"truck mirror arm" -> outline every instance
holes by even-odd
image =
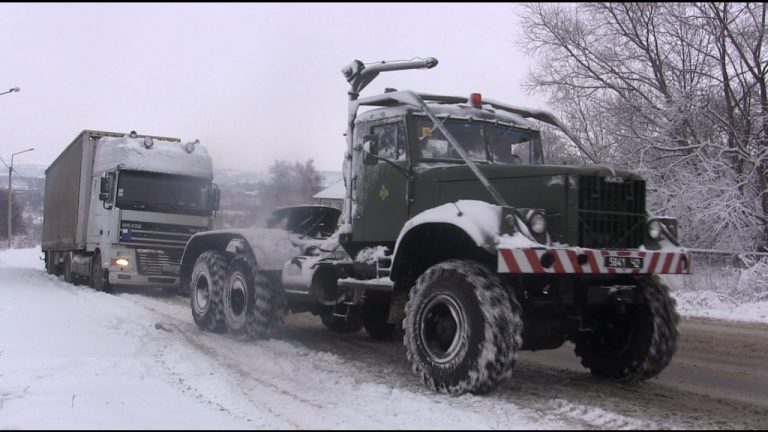
[[[348,154],[352,155],[352,148],[354,132],[354,123],[359,105],[356,102],[360,92],[377,77],[380,72],[413,69],[429,69],[434,67],[438,64],[438,60],[432,57],[424,59],[401,62],[383,62],[371,65],[367,67],[359,60],[355,59],[341,71],[350,85],[350,89],[348,93],[349,99],[347,127],[346,134]],[[342,216],[342,220],[351,221],[352,217],[352,195],[351,188],[347,187],[345,201],[346,212]]]
[[[430,69],[437,65],[437,59],[430,57],[429,58],[409,61],[390,62],[388,63],[383,61],[366,67],[360,60],[355,60],[347,66],[342,69],[342,73],[350,84],[350,95],[354,94],[356,96],[382,72],[390,71],[414,69]]]

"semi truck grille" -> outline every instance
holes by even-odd
[[[645,181],[614,177],[579,176],[578,209],[578,225],[579,245],[583,247],[596,248],[637,248],[643,243],[645,232],[644,226],[645,218]]]
[[[162,248],[175,247],[183,248],[192,235],[199,232],[205,231],[207,227],[164,224],[158,223],[121,220],[120,243],[127,245]]]
[[[137,267],[138,273],[143,275],[166,276],[178,277],[180,264],[183,252],[183,249],[136,249],[137,263]]]

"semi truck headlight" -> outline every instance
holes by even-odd
[[[127,267],[129,264],[129,260],[126,258],[117,258],[112,260],[112,265],[122,267]]]
[[[539,212],[533,212],[529,218],[528,223],[531,230],[536,234],[543,234],[546,230],[546,220],[545,215]]]
[[[649,237],[654,240],[658,240],[661,235],[662,231],[662,227],[661,223],[657,220],[653,220],[648,223],[648,224],[647,228]]]

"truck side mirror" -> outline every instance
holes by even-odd
[[[108,209],[112,209],[112,204],[108,202],[110,201],[114,177],[114,173],[105,173],[100,179],[100,187],[99,200],[103,202],[103,207]]]
[[[101,196],[109,193],[109,180],[107,176],[107,174],[106,174],[100,178],[100,198],[101,200],[105,200],[108,198],[101,198]]]
[[[212,184],[212,203],[211,203],[213,211],[217,211],[219,210],[220,202],[220,190],[216,184]]]
[[[365,135],[363,141],[363,163],[366,165],[376,165],[379,159],[378,155],[379,143],[379,137],[375,135]]]

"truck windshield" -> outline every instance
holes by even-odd
[[[148,172],[120,171],[116,194],[116,207],[124,209],[202,215],[210,215],[212,210],[211,193],[212,184],[210,180],[193,177]]]
[[[449,119],[443,123],[473,161],[481,163],[502,164],[543,164],[539,132],[520,129],[512,126],[475,120],[459,119]],[[462,159],[442,133],[429,118],[421,118],[416,120],[417,135],[421,160],[426,161],[434,161],[463,163]]]

